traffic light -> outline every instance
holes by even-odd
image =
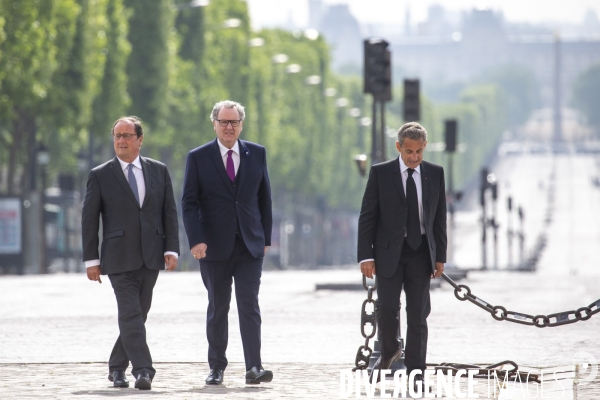
[[[445,152],[452,153],[456,151],[457,137],[457,120],[453,119],[449,120],[445,120],[445,141],[446,145]]]
[[[415,122],[420,120],[420,83],[418,79],[405,79],[404,82],[403,115],[404,122]]]
[[[389,43],[382,39],[372,38],[364,40],[364,93],[369,93],[373,95],[375,100],[384,101],[388,101],[392,100],[391,85],[392,87],[391,70],[391,54],[388,48]]]

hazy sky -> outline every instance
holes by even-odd
[[[409,1],[401,0],[324,0],[324,3],[331,4],[348,3],[355,17],[362,23],[403,23],[406,7],[410,4],[411,17],[412,23],[421,22],[426,18],[428,7],[433,4],[440,4],[450,11],[480,7],[490,7],[495,10],[502,10],[506,20],[513,22],[529,22],[536,23],[550,21],[576,23],[581,22],[587,9],[593,9],[600,17],[600,0],[490,0],[486,1],[478,0],[413,0]],[[291,16],[297,25],[303,26],[307,23],[308,7],[308,0],[247,0],[254,27],[279,25],[284,24]]]

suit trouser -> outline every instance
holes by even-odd
[[[400,305],[400,292],[404,288],[406,299],[407,327],[406,333],[405,362],[408,374],[414,369],[425,370],[428,334],[427,319],[431,309],[429,291],[430,287],[431,265],[426,236],[422,235],[422,245],[415,251],[404,241],[400,261],[395,273],[391,278],[377,277],[377,310],[379,337],[383,358],[390,358],[398,348],[397,334],[398,330],[398,313]]]
[[[109,371],[121,370],[125,372],[131,360],[132,368],[132,374],[136,377],[141,372],[148,372],[152,379],[156,370],[152,367],[152,358],[146,340],[145,322],[152,303],[152,294],[159,272],[143,266],[139,269],[117,274],[108,275],[117,300],[118,310],[118,321],[120,334],[115,343],[109,359]]]
[[[208,299],[206,331],[209,346],[208,353],[208,360],[210,368],[224,370],[228,363],[226,356],[226,351],[228,343],[228,313],[230,308],[232,280],[235,280],[235,290],[241,337],[243,346],[246,370],[261,365],[261,318],[258,298],[262,269],[263,257],[255,258],[248,251],[242,239],[236,235],[234,249],[228,260],[222,261],[200,261],[200,269],[203,281],[208,293]]]

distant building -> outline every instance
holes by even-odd
[[[544,107],[552,106],[554,94],[555,38],[553,34],[523,34],[511,35],[507,30],[501,14],[485,9],[477,9],[465,14],[460,32],[450,33],[452,29],[440,22],[444,20],[438,13],[432,21],[436,23],[421,25],[419,31],[428,30],[429,35],[406,37],[392,44],[393,65],[400,66],[406,76],[419,77],[426,84],[448,84],[454,82],[468,82],[490,68],[508,65],[521,65],[533,70],[541,89],[540,97]],[[562,97],[562,106],[566,106],[574,80],[579,74],[592,65],[600,62],[600,35],[575,38],[565,37],[560,39],[561,67],[560,82]],[[587,17],[588,24],[594,28],[597,20],[593,14]]]
[[[332,49],[332,66],[335,70],[345,66],[352,65],[358,67],[362,66],[362,39],[360,26],[357,20],[351,13],[347,4],[341,4],[325,6],[321,0],[308,0],[309,10],[309,28],[317,29],[321,33]]]

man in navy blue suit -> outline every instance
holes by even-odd
[[[235,280],[235,289],[246,368],[246,384],[255,384],[272,381],[273,373],[263,368],[260,354],[261,342],[261,318],[258,300],[263,258],[271,242],[272,218],[272,203],[265,148],[255,143],[239,140],[245,116],[244,107],[236,102],[228,100],[216,103],[210,115],[217,138],[212,141],[190,151],[187,158],[182,201],[183,219],[192,255],[200,261],[200,269],[203,281],[208,293],[207,323],[208,357],[210,371],[205,384],[221,384],[227,363],[226,352],[228,340],[228,313],[230,305],[232,280]]]

